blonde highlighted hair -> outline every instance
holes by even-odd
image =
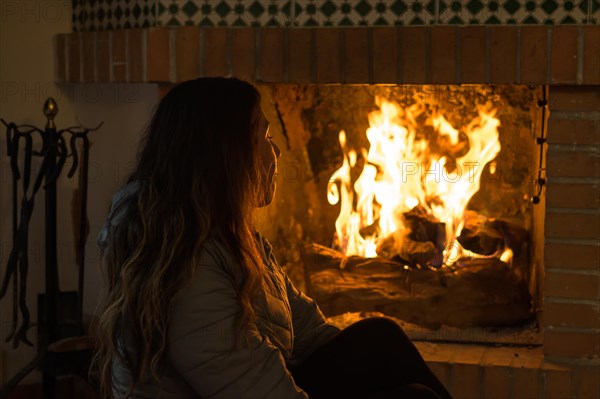
[[[106,282],[97,314],[99,346],[93,364],[93,370],[97,371],[103,397],[111,397],[112,360],[116,357],[130,370],[132,381],[127,396],[131,395],[135,386],[143,384],[149,375],[157,380],[165,363],[169,329],[169,309],[175,296],[194,275],[196,262],[208,234],[215,235],[241,266],[242,276],[238,282],[238,296],[242,314],[238,321],[238,331],[242,331],[255,317],[251,301],[262,285],[263,264],[249,218],[253,207],[260,201],[261,176],[257,150],[257,132],[260,113],[260,95],[251,84],[234,78],[202,78],[180,84],[167,93],[158,106],[141,140],[136,168],[128,180],[138,184],[136,192],[123,200],[111,213],[123,213],[121,221],[110,230],[103,260]],[[134,345],[132,354],[121,343],[126,335]]]

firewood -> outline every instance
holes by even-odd
[[[316,266],[306,264],[297,266],[313,269],[307,276],[312,294],[327,317],[347,312],[366,311],[377,311],[413,323],[434,328],[444,325],[459,327],[482,326],[509,326],[528,321],[532,316],[531,297],[524,281],[515,275],[507,264],[495,258],[477,259],[460,259],[453,270],[446,267],[436,270],[426,269],[407,269],[400,263],[378,258],[366,259],[358,257],[348,257],[346,268],[342,270],[336,266],[342,258],[341,254],[309,246],[305,253],[318,253],[316,258],[309,256],[305,259],[320,259]]]
[[[442,248],[445,241],[445,225],[442,223],[432,215],[427,212],[427,210],[420,205],[419,205],[402,214],[406,227],[410,228],[409,238],[414,241],[423,242],[427,242],[429,241],[437,245],[440,241],[442,244]]]

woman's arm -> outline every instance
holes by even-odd
[[[242,343],[240,348],[235,348],[235,321],[241,310],[231,276],[220,263],[208,261],[199,265],[193,282],[180,294],[174,302],[170,323],[169,358],[177,370],[202,398],[241,398],[305,399],[309,398],[295,383],[285,364],[282,354],[268,339],[260,334],[255,326],[245,333],[246,343]]]
[[[291,366],[296,366],[304,360],[315,350],[324,344],[341,330],[327,321],[314,300],[295,288],[288,276],[283,271],[285,278],[286,286],[292,314],[294,333],[294,347],[292,360],[289,362]]]

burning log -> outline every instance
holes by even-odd
[[[520,256],[523,247],[526,247],[528,240],[528,234],[525,228],[507,220],[499,219],[488,219],[481,215],[469,210],[465,212],[465,225],[457,239],[464,248],[481,255],[491,255],[501,250],[506,247],[510,248],[516,256]]]
[[[415,241],[422,242],[433,242],[438,250],[443,250],[446,241],[445,224],[441,222],[432,215],[421,205],[417,205],[408,212],[403,213],[403,217],[405,224],[410,230],[409,238]]]
[[[489,225],[487,218],[472,211],[465,211],[465,224],[460,234],[457,239],[460,244],[466,249],[478,254],[485,255],[491,255],[501,250],[504,246],[504,238],[501,232]]]
[[[380,258],[363,258],[356,256],[346,258],[345,268],[339,269],[344,256],[333,250],[312,246],[307,246],[303,259],[295,267],[304,267],[307,272],[294,274],[305,276],[309,295],[313,297],[327,316],[335,316],[346,312],[377,311],[413,323],[432,328],[437,328],[443,325],[459,327],[482,326],[511,326],[527,321],[532,317],[531,299],[525,282],[514,274],[508,265],[498,259],[461,259],[456,264],[456,269],[442,268],[437,270],[405,268],[403,264]]]
[[[513,222],[501,219],[491,220],[489,226],[502,233],[506,246],[514,252],[515,256],[519,256],[526,246],[529,240],[529,236],[527,230],[523,227]]]
[[[437,267],[441,266],[443,259],[442,254],[431,241],[422,242],[414,241],[407,237],[397,239],[393,234],[384,239],[377,248],[377,253],[384,258],[388,259],[410,266],[411,268],[426,267],[432,266]]]

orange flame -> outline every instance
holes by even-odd
[[[331,177],[328,186],[328,200],[331,205],[341,201],[340,212],[335,225],[340,247],[345,254],[375,257],[378,244],[385,238],[393,234],[399,246],[406,229],[401,215],[418,205],[445,225],[448,248],[455,248],[458,244],[455,240],[462,228],[463,214],[470,199],[479,189],[481,176],[485,165],[494,159],[500,150],[498,135],[499,120],[495,118],[496,110],[486,106],[478,106],[478,114],[462,131],[468,140],[468,151],[462,156],[453,156],[452,149],[458,147],[454,154],[461,153],[460,133],[439,113],[433,112],[424,125],[432,127],[450,150],[443,154],[437,154],[433,152],[424,134],[420,134],[416,119],[427,111],[423,105],[418,103],[404,109],[395,103],[376,96],[376,104],[381,108],[368,114],[370,126],[366,132],[371,148],[358,151],[366,161],[359,177],[352,185],[350,172],[357,162],[357,151],[346,148],[346,136],[344,130],[339,133],[339,140],[344,156],[343,164]],[[455,256],[449,253],[444,256],[447,265]]]

